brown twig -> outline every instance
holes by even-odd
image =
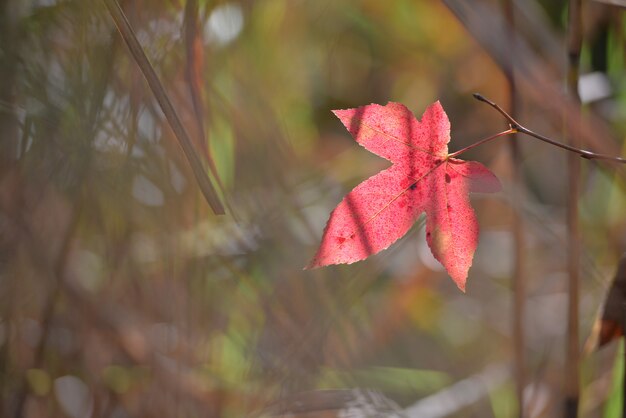
[[[452,153],[448,154],[447,158],[454,158],[472,149],[482,145],[498,138],[502,136],[511,135],[518,131],[511,127],[510,129],[498,133],[478,141],[470,145]]]
[[[215,214],[224,214],[225,210],[195,150],[191,140],[172,104],[164,88],[153,67],[149,61],[122,9],[116,0],[103,0],[116,26],[147,81],[149,86],[161,108],[190,165],[202,193]]]
[[[577,154],[581,157],[587,159],[592,160],[596,159],[625,164],[626,162],[626,158],[613,156],[604,154],[600,154],[562,143],[550,138],[537,133],[529,129],[522,125],[498,105],[492,101],[477,93],[473,93],[473,97],[478,100],[488,104],[499,112],[510,124],[510,128],[515,132],[522,133],[563,149]]]

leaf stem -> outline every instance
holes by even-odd
[[[474,93],[473,97],[478,100],[486,103],[499,112],[510,124],[511,131],[522,133],[571,152],[577,153],[580,157],[591,160],[596,159],[610,161],[623,164],[626,163],[626,158],[613,156],[604,154],[600,154],[574,147],[557,141],[550,138],[534,132],[522,125],[505,111],[500,106],[488,99],[478,93]]]
[[[459,155],[464,153],[469,150],[484,144],[502,136],[514,134],[518,131],[512,127],[505,131],[500,132],[496,134],[481,140],[468,146],[448,155],[447,158],[453,158]]]

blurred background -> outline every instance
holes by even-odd
[[[521,152],[512,159],[507,137],[463,155],[486,164],[501,180],[505,189],[497,195],[472,195],[482,232],[464,295],[429,253],[421,221],[393,247],[363,262],[308,271],[302,269],[316,251],[328,214],[349,190],[390,164],[357,145],[330,110],[375,103],[402,102],[420,116],[428,104],[440,99],[452,123],[451,152],[507,128],[502,116],[470,96],[477,91],[509,109],[512,89],[505,75],[513,69],[518,119],[529,128],[560,140],[564,139],[567,1],[501,1],[334,0],[128,0],[119,2],[203,162],[228,214],[217,217],[204,199],[179,144],[103,1],[1,0],[0,11],[0,415],[6,417],[386,417],[512,417],[518,409],[513,372],[513,213],[520,216],[524,233],[525,336],[519,349],[526,355],[524,402],[527,417],[557,417],[562,405],[566,323],[566,152],[527,137],[519,137]],[[585,1],[580,89],[585,121],[580,133],[585,148],[620,156],[626,137],[626,23],[623,5]],[[615,165],[584,161],[579,205],[583,253],[581,260],[581,348],[590,331],[626,243],[625,176]],[[615,343],[583,358],[581,417],[618,417],[621,398],[619,344]],[[522,169],[521,185],[510,181],[514,163]],[[507,22],[505,9],[513,5],[515,20]],[[524,199],[511,199],[516,190]]]

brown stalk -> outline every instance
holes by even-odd
[[[11,17],[15,4],[7,1],[0,1],[0,46],[3,56],[0,62],[0,103],[6,104],[7,109],[0,112],[0,152],[0,163],[5,167],[7,163],[18,155],[19,134],[17,120],[14,111],[14,107],[16,95],[16,84],[15,80],[17,72],[18,54],[18,49],[17,45],[19,28]]]
[[[567,256],[568,275],[569,279],[567,344],[565,370],[565,394],[564,417],[569,418],[574,418],[578,417],[580,375],[579,370],[580,357],[579,340],[579,319],[578,315],[579,295],[579,275],[580,241],[578,203],[580,191],[580,177],[581,167],[580,160],[573,154],[568,156],[568,178],[569,184],[567,204],[567,233],[568,237]],[[565,118],[573,118],[574,128],[580,124],[580,98],[578,94],[579,65],[582,42],[582,25],[581,0],[569,0],[568,38],[568,61],[567,84],[568,93],[575,102],[577,108],[575,112],[566,114]],[[571,137],[571,145],[577,148],[581,145],[577,129],[568,129],[571,125],[565,124],[565,135]]]
[[[205,155],[208,161],[210,167],[215,177],[217,174],[214,165],[210,157],[204,128],[204,105],[201,94],[202,90],[202,75],[204,71],[203,59],[204,57],[201,39],[198,30],[198,0],[187,0],[185,5],[183,26],[184,30],[184,39],[186,56],[185,71],[185,76],[192,103],[194,114],[198,132],[197,136],[199,144]]]
[[[512,274],[513,302],[513,340],[514,370],[516,394],[518,402],[518,417],[522,418],[525,416],[524,391],[526,378],[525,373],[525,353],[524,326],[525,297],[524,266],[524,251],[525,241],[523,231],[523,222],[518,208],[522,207],[523,198],[522,193],[523,181],[520,160],[520,144],[514,133],[509,142],[509,151],[511,162],[511,181],[513,185],[512,202],[512,228],[514,244],[514,262]],[[509,93],[509,110],[512,115],[517,116],[518,93],[515,75],[515,41],[516,31],[514,7],[513,0],[506,0],[504,4],[504,12],[508,28],[508,38],[510,58],[509,60],[510,66],[504,69]]]
[[[224,194],[225,188],[210,152],[209,142],[211,139],[205,129],[204,117],[211,113],[205,111],[205,103],[202,98],[203,84],[203,76],[206,72],[204,65],[204,55],[201,32],[199,30],[199,18],[198,20],[199,9],[198,0],[187,0],[185,7],[184,22],[184,33],[186,56],[186,61],[185,76],[192,103],[197,129],[197,137],[200,147],[207,162],[208,167],[211,172],[219,190]],[[235,213],[226,197],[224,203],[230,214],[237,220]]]
[[[152,65],[149,61],[123,11],[116,0],[103,0],[117,28],[142,72],[147,82],[176,137],[189,163],[203,195],[215,214],[220,215],[226,212],[196,152],[192,142]]]

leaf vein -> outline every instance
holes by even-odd
[[[393,202],[408,191],[413,185],[417,184],[443,164],[446,160],[441,161],[434,166],[420,177],[416,179],[410,176],[407,176],[408,179],[415,180],[399,193],[395,196],[380,209],[367,220],[362,224],[362,228],[374,219],[390,206]]]
[[[375,128],[365,123],[361,123],[361,126],[363,126],[373,131],[388,137],[388,138],[400,143],[410,148],[414,149],[432,156],[437,156],[437,155],[425,149],[420,148],[413,145],[409,143],[405,142],[398,138],[397,138],[390,134]]]

